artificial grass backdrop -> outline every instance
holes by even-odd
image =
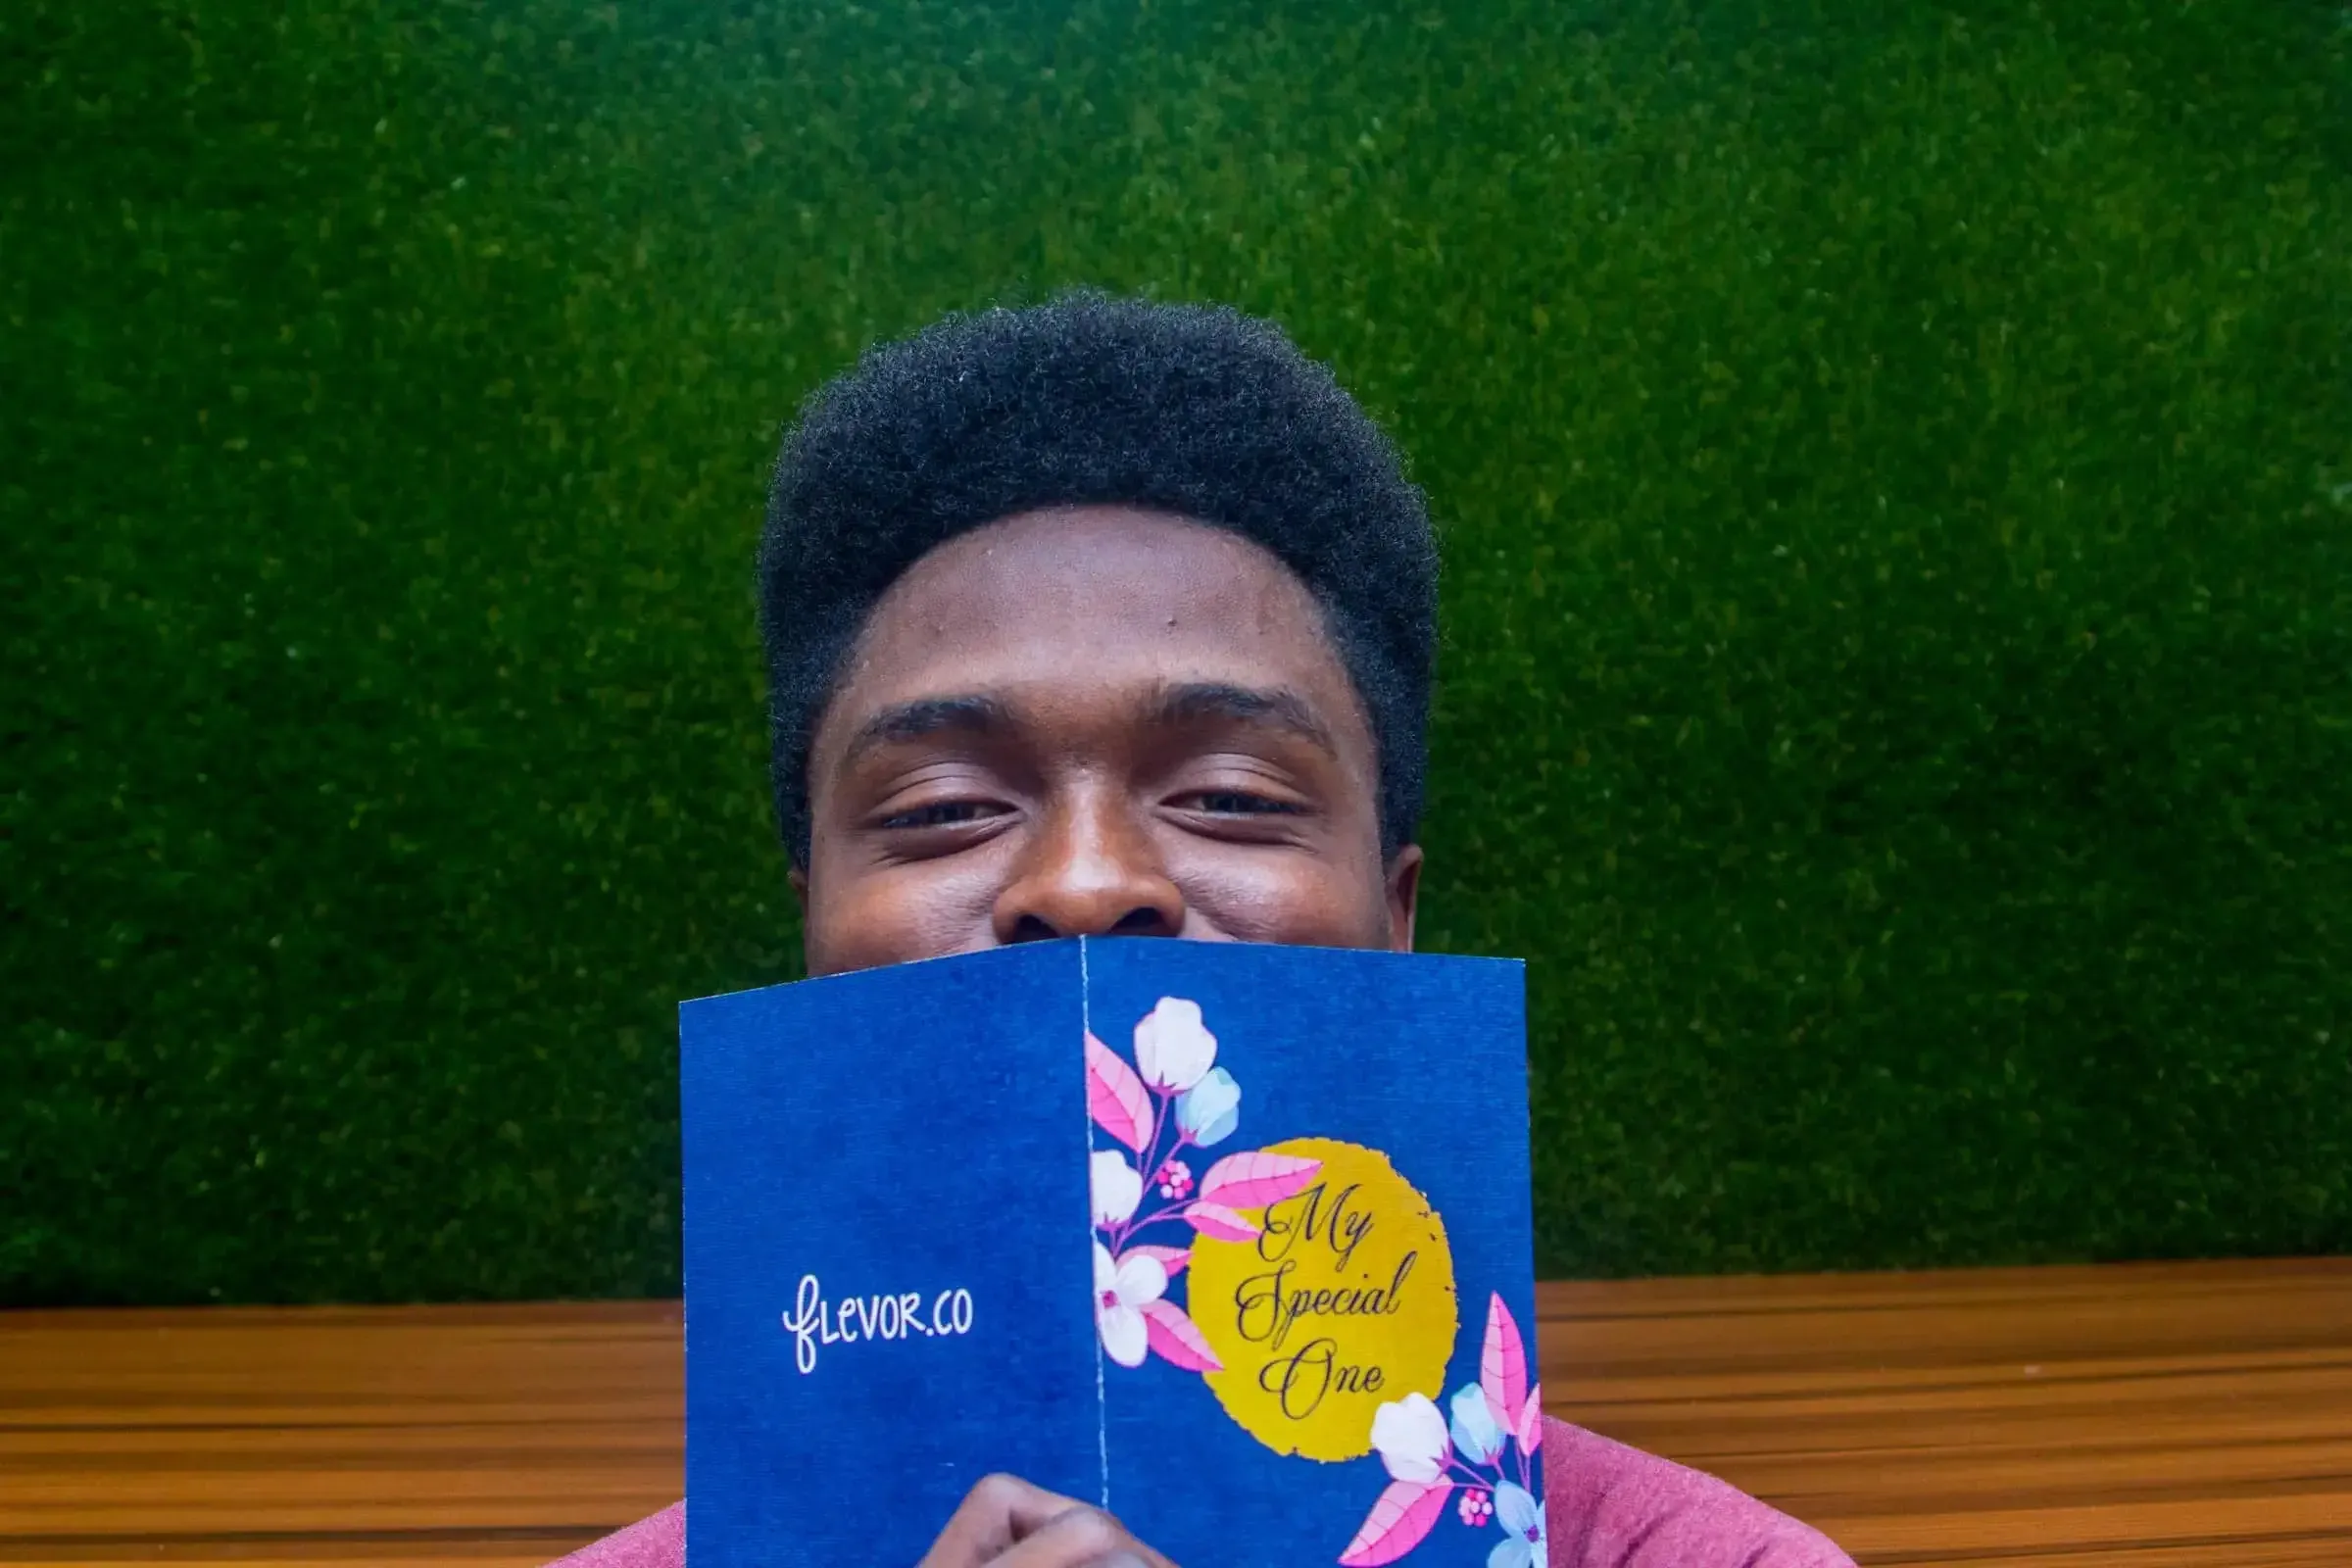
[[[778,421],[863,344],[956,308],[1081,283],[1232,302],[1280,318],[1396,429],[1449,532],[1426,945],[1532,958],[1539,1229],[1547,1272],[1615,1273],[2342,1250],[2352,1246],[2352,437],[2345,394],[2352,130],[2340,8],[2277,0],[2026,5],[1066,2],[1030,5],[15,0],[0,15],[6,925],[0,956],[0,1299],[76,1301],[589,1295],[677,1288],[673,1002],[790,975],[796,940],[766,812],[748,564]]]

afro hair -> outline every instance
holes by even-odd
[[[1323,367],[1308,359],[1273,325],[1231,310],[1088,296],[945,318],[906,341],[878,347],[810,397],[781,446],[759,559],[760,618],[770,682],[771,768],[779,826],[796,863],[807,864],[810,829],[808,773],[810,744],[848,655],[881,596],[917,560],[946,541],[1012,514],[1056,506],[1123,505],[1168,513],[1231,531],[1268,550],[1301,580],[1321,609],[1330,639],[1366,709],[1378,753],[1384,853],[1412,842],[1421,808],[1435,643],[1438,553],[1425,503],[1387,438]]]

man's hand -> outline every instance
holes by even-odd
[[[974,1486],[917,1568],[1174,1568],[1166,1559],[1128,1534],[1115,1518],[1098,1508],[1047,1492],[1009,1475],[992,1475]]]

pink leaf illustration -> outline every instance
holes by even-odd
[[[1171,1280],[1181,1273],[1189,1262],[1189,1250],[1160,1246],[1139,1245],[1128,1248],[1123,1255],[1143,1255],[1152,1257],[1160,1262],[1166,1274]]]
[[[1152,1127],[1152,1102],[1142,1080],[1128,1064],[1089,1032],[1085,1050],[1089,1109],[1095,1123],[1131,1150],[1141,1153]]]
[[[1523,1454],[1533,1456],[1541,1445],[1543,1430],[1540,1384],[1529,1389],[1515,1436]]]
[[[1282,1201],[1304,1190],[1320,1172],[1319,1160],[1276,1153],[1253,1152],[1230,1155],[1212,1164],[1200,1182],[1200,1197],[1236,1209],[1261,1208]]]
[[[1224,1205],[1212,1202],[1199,1201],[1189,1205],[1182,1216],[1201,1233],[1216,1239],[1232,1242],[1246,1242],[1255,1240],[1261,1233],[1261,1228],[1245,1216]]]
[[[1486,1402],[1498,1427],[1505,1433],[1516,1434],[1527,1397],[1527,1373],[1524,1347],[1514,1319],[1498,1294],[1492,1296],[1481,1359],[1481,1387]]]
[[[1183,1370],[1200,1372],[1223,1371],[1222,1365],[1199,1329],[1181,1307],[1163,1298],[1142,1304],[1150,1349]]]
[[[1430,1483],[1396,1481],[1381,1494],[1354,1539],[1338,1559],[1343,1568],[1379,1568],[1403,1556],[1421,1543],[1440,1517],[1455,1483],[1442,1478]]]

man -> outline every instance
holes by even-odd
[[[947,321],[873,355],[811,400],[779,460],[760,559],[776,805],[804,912],[808,969],[815,975],[1051,937],[1116,935],[1410,949],[1422,853],[1415,843],[1436,629],[1436,547],[1423,503],[1387,440],[1338,385],[1270,326],[1230,313],[1086,298]],[[1714,1480],[1552,1421],[1544,1440],[1550,1564],[1597,1568],[1832,1568],[1848,1560],[1821,1536]],[[1004,1476],[979,1483],[939,1536],[921,1568],[1168,1568],[1102,1512]],[[675,1507],[568,1559],[593,1568],[675,1568],[685,1551]]]

